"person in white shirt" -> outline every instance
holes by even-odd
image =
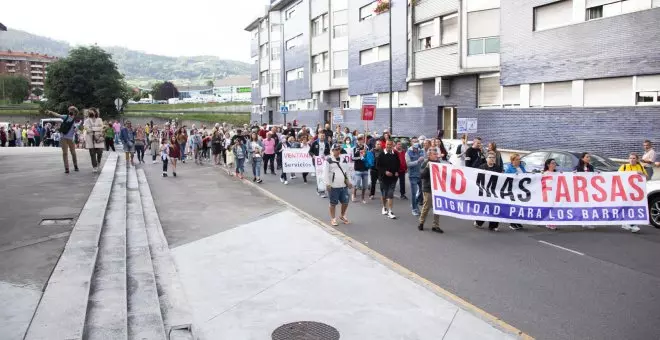
[[[656,153],[650,140],[644,140],[643,146],[645,151],[640,162],[644,167],[646,171],[648,180],[652,179],[654,170],[653,168],[655,164],[656,160]]]
[[[105,141],[104,124],[102,120],[99,116],[99,113],[97,109],[93,107],[87,110],[88,116],[83,123],[85,130],[85,145],[89,152],[91,159],[93,170],[93,172],[97,172],[101,164],[102,154],[105,147]]]
[[[341,145],[335,144],[332,148],[332,153],[326,160],[323,173],[330,204],[329,210],[332,226],[338,226],[336,218],[336,208],[337,204],[341,203],[341,214],[339,219],[345,224],[349,224],[349,221],[346,216],[349,200],[349,191],[352,187],[350,179],[346,173],[347,169],[342,166],[340,155],[342,150]]]

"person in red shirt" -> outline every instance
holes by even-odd
[[[405,158],[406,150],[403,149],[401,142],[396,142],[395,152],[396,152],[400,162],[400,169],[398,179],[399,180],[400,194],[401,199],[406,200],[408,199],[406,195],[405,175],[407,172],[407,164]]]
[[[264,123],[258,133],[259,135],[262,139],[266,139],[267,137],[267,133],[269,132],[267,128],[267,124],[265,123]]]

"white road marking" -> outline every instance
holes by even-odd
[[[573,253],[579,255],[583,255],[585,254],[571,249],[567,248],[551,243],[545,241],[539,240],[538,242],[554,247],[560,249]]]

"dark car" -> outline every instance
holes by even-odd
[[[539,172],[543,170],[546,159],[552,158],[557,162],[557,171],[568,172],[573,171],[577,165],[581,152],[568,151],[564,150],[543,150],[530,153],[521,158],[521,161],[524,162],[526,170],[529,172]],[[618,170],[619,164],[606,157],[593,153],[589,153],[591,157],[591,164],[596,171],[605,172],[613,172]]]

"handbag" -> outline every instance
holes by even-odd
[[[346,186],[348,189],[352,189],[353,186],[348,177],[342,168],[340,164],[340,162],[330,161],[330,163],[336,163],[338,167],[342,173],[344,177],[344,182]]]

